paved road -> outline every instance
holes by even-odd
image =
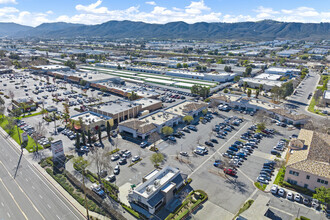
[[[29,219],[36,220],[41,219],[45,220],[52,219],[61,220],[68,219],[72,220],[77,219],[85,219],[66,199],[62,197],[54,187],[50,185],[47,181],[23,156],[18,169],[16,178],[14,178],[17,165],[20,157],[20,153],[18,149],[14,148],[8,143],[6,139],[0,136],[0,199],[0,216],[6,219]]]
[[[315,118],[323,118],[322,116],[308,112],[309,111],[305,108],[308,106],[311,99],[308,99],[309,94],[314,92],[320,78],[319,74],[318,74],[314,72],[310,72],[308,77],[305,78],[301,83],[295,90],[296,94],[292,94],[287,100],[284,104],[286,107],[295,111],[298,113],[301,113],[306,114]]]

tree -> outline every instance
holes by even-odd
[[[255,97],[258,98],[260,92],[258,88],[256,91],[256,93]]]
[[[11,90],[9,90],[9,96],[11,100],[13,100],[15,96],[14,92]]]
[[[98,132],[98,134],[99,142],[102,143],[102,138],[101,129],[99,127]]]
[[[91,133],[89,129],[88,132],[88,142],[90,146],[92,144]]]
[[[247,92],[247,96],[250,97],[251,97],[252,92],[253,91],[249,88]]]
[[[330,188],[326,188],[323,186],[315,189],[316,193],[314,195],[313,193],[313,198],[319,200],[320,202],[329,204],[330,202]]]
[[[164,159],[164,155],[160,153],[155,153],[151,155],[150,159],[152,163],[154,166],[158,166],[160,162],[161,163],[162,163]]]
[[[225,66],[224,69],[225,72],[231,72],[231,66]]]
[[[210,93],[210,88],[205,86],[197,85],[193,85],[191,88],[191,93],[196,94],[202,97],[206,98]]]
[[[262,91],[263,91],[263,84],[260,84],[259,86],[259,90]]]
[[[243,84],[244,93],[245,92],[248,85],[247,81],[246,83],[245,81]]]
[[[182,68],[182,64],[181,63],[177,63],[176,67],[178,68]]]
[[[183,117],[183,121],[187,123],[188,124],[189,124],[193,121],[193,117],[189,115],[185,115],[187,116]]]
[[[65,62],[64,61],[64,65],[70,67],[72,69],[76,69],[76,63],[74,61],[68,60]]]
[[[188,64],[187,63],[183,63],[182,67],[183,65],[183,68],[187,68],[186,69],[188,68]]]
[[[280,87],[276,86],[274,86],[271,90],[271,94],[273,101],[278,101],[281,96],[281,91]]]
[[[282,98],[284,98],[291,95],[293,93],[294,89],[293,83],[292,80],[288,82],[282,84],[281,89],[281,94]]]
[[[257,124],[257,129],[261,131],[265,130],[266,126],[265,127],[265,123],[261,123]]]
[[[99,182],[101,183],[101,177],[100,175],[102,171],[107,171],[107,172],[111,171],[112,168],[111,163],[108,162],[111,160],[111,154],[107,153],[110,152],[110,148],[108,147],[107,146],[104,150],[96,147],[92,155],[91,153],[90,159],[91,157],[91,162],[95,165],[97,172]]]
[[[8,124],[6,124],[4,129],[5,129],[8,134],[11,135],[14,133],[15,125],[15,118],[13,117],[7,117]]]
[[[107,121],[106,126],[106,130],[109,141],[111,137],[110,134],[111,130],[111,126],[109,122],[110,121]]]
[[[86,145],[86,137],[84,131],[82,131],[81,138],[82,136],[82,141],[83,145]]]
[[[75,147],[76,145],[76,150],[79,150],[80,148],[80,135],[77,131],[76,136],[76,140]]]
[[[203,115],[205,115],[209,112],[208,111],[207,109],[203,109],[202,112]]]
[[[43,124],[42,123],[38,123],[35,127],[35,129],[32,135],[31,136],[35,143],[36,147],[36,152],[38,152],[38,142],[43,136],[44,138],[44,136],[46,132],[45,132],[46,130]]]
[[[70,116],[70,111],[68,103],[67,102],[63,104],[64,106],[64,118],[66,123],[68,123]]]
[[[162,134],[166,135],[164,136],[168,136],[172,134],[173,134],[173,128],[169,127],[170,126],[166,126],[161,129]]]
[[[131,102],[132,101],[136,100],[140,98],[136,92],[132,91],[131,93],[128,93],[128,98]]]
[[[236,75],[234,78],[234,82],[238,82],[240,80],[240,76]]]
[[[248,66],[248,68],[247,66],[244,73],[246,74],[246,76],[250,76],[252,72],[252,67]]]
[[[216,63],[219,64],[224,64],[225,63],[221,57]]]

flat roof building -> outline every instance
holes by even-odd
[[[159,210],[162,206],[170,203],[173,199],[176,192],[184,182],[184,179],[180,172],[181,170],[168,166],[160,170],[154,170],[148,174],[143,178],[143,182],[138,185],[135,189],[129,192],[128,197],[129,202],[133,203],[137,205],[152,214]]]
[[[101,127],[106,126],[107,121],[109,121],[110,125],[113,126],[113,122],[112,118],[107,116],[96,113],[91,111],[87,111],[73,116],[70,118],[73,120],[78,121],[82,120],[83,123],[85,127],[84,126],[85,131],[92,130],[96,131],[97,130]]]

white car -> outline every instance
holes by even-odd
[[[294,194],[292,192],[288,192],[286,198],[289,200],[293,200],[294,198]]]
[[[302,198],[300,194],[297,194],[294,196],[294,200],[297,202],[301,202]]]
[[[311,206],[316,209],[319,207],[319,201],[316,199],[312,199],[312,203]]]
[[[278,195],[282,197],[285,197],[285,193],[286,193],[284,189],[282,188],[281,187],[278,191]]]
[[[139,160],[140,158],[140,156],[135,156],[132,158],[132,162],[135,162]]]
[[[271,193],[276,194],[277,194],[278,188],[278,186],[277,185],[273,185],[271,189]]]

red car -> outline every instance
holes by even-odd
[[[230,176],[235,176],[236,175],[236,171],[235,171],[231,169],[226,169],[228,168],[224,169],[225,174],[232,175]]]

